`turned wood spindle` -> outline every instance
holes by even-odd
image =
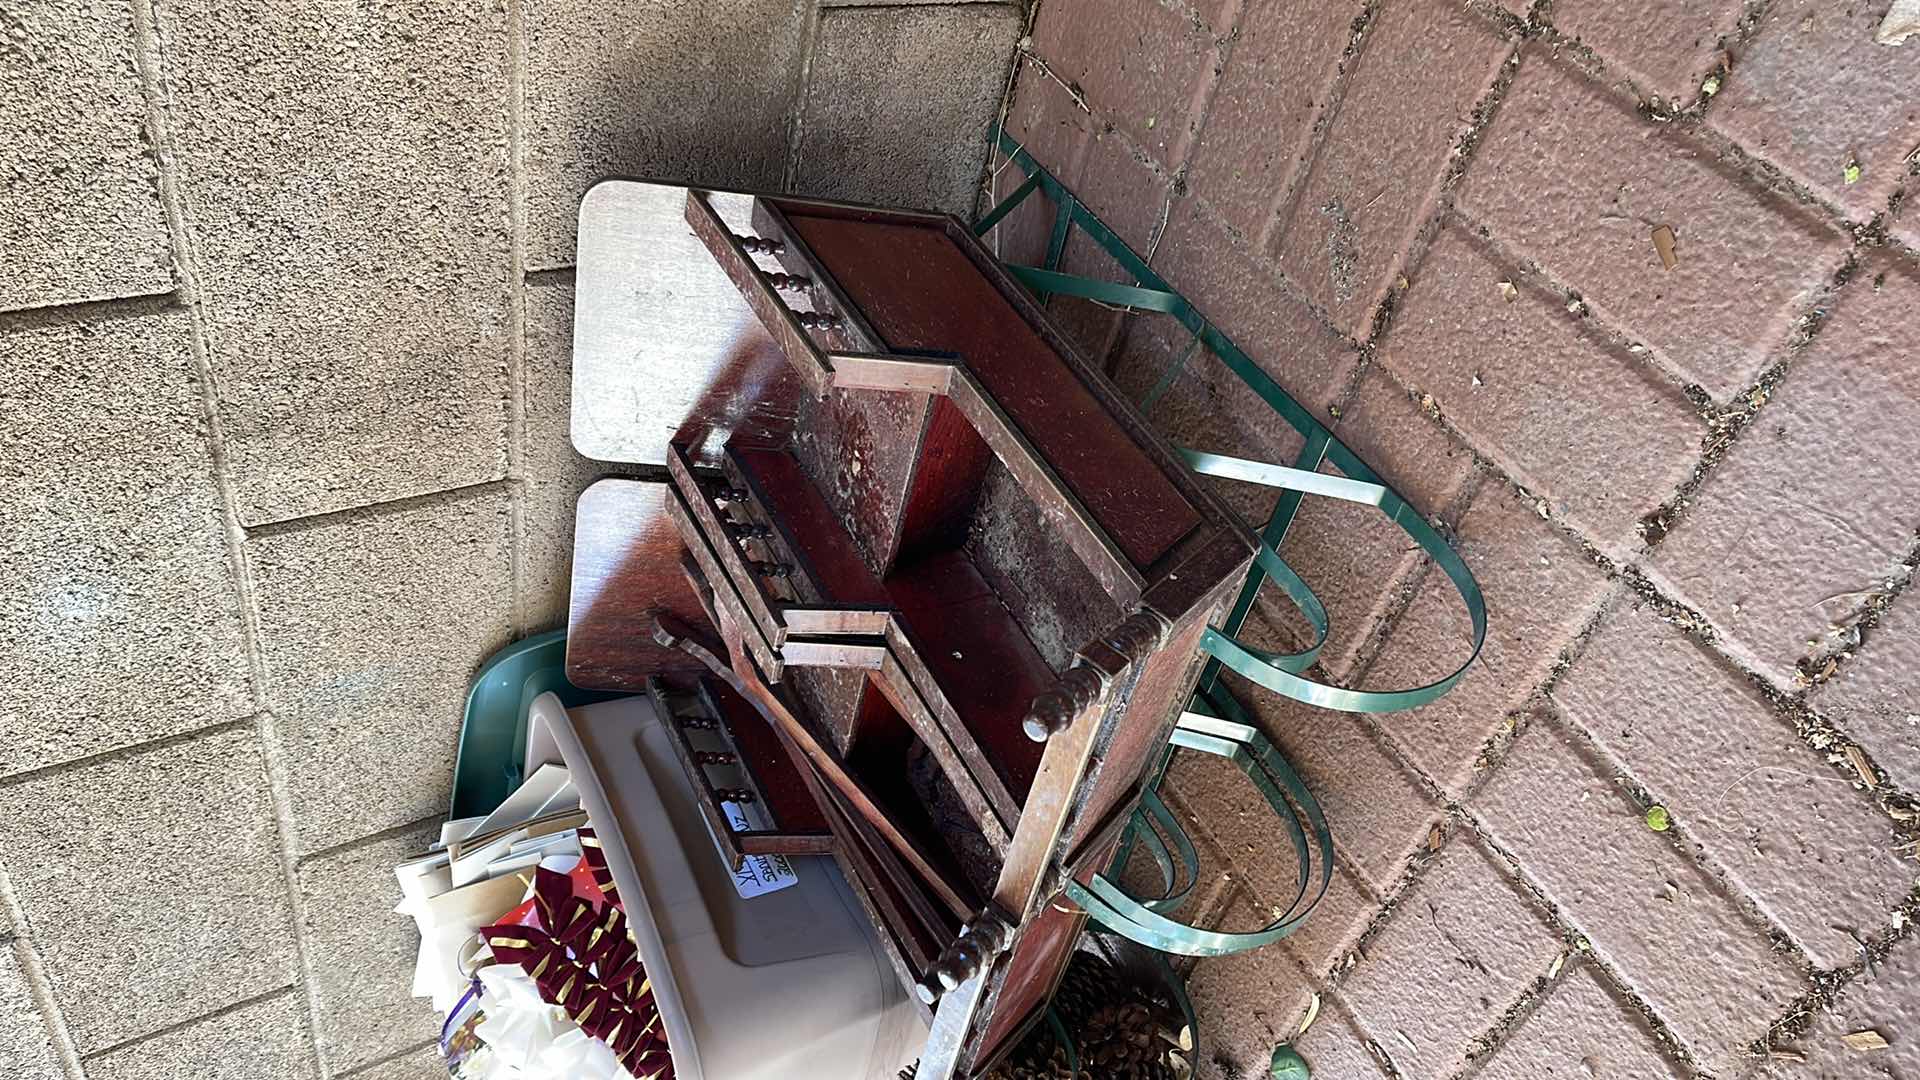
[[[1135,664],[1141,663],[1163,644],[1167,628],[1165,622],[1158,616],[1146,611],[1140,611],[1130,616],[1102,640],[1126,657]]]
[[[776,255],[783,254],[785,247],[784,243],[778,240],[751,235],[745,235],[735,234],[733,238],[747,252],[757,254]]]
[[[803,276],[791,275],[777,272],[764,275],[768,284],[776,290],[797,292],[807,290],[811,284],[810,279]]]
[[[772,528],[764,524],[727,522],[724,526],[727,534],[731,539],[740,542],[770,538],[773,534]]]
[[[953,943],[945,949],[915,985],[916,994],[924,1004],[933,1005],[944,995],[987,969],[993,959],[1005,951],[1011,942],[1011,931],[1003,917],[988,908],[967,925]]]
[[[745,504],[750,496],[746,489],[721,485],[711,489],[711,494],[714,501],[721,504]]]
[[[1067,728],[1080,713],[1103,699],[1109,678],[1106,674],[1083,662],[1078,662],[1060,677],[1054,688],[1038,696],[1023,724],[1026,734],[1035,741],[1043,742]]]
[[[750,804],[757,801],[757,796],[752,790],[741,788],[715,788],[713,794],[717,800],[739,804]]]
[[[1036,697],[1023,724],[1023,729],[1031,740],[1043,742],[1066,730],[1081,712],[1104,701],[1114,680],[1125,668],[1105,672],[1080,658],[1060,678],[1054,687]],[[1120,655],[1129,667],[1141,664],[1164,644],[1167,628],[1165,620],[1155,613],[1144,609],[1134,613],[1102,637],[1099,642]]]
[[[737,760],[736,755],[730,752],[702,750],[697,750],[692,753],[696,764],[707,766],[726,766],[734,764]]]
[[[839,316],[829,313],[801,311],[794,313],[797,321],[806,330],[831,330],[836,329],[843,323]]]

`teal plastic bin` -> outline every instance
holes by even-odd
[[[456,761],[450,815],[452,819],[490,814],[521,782],[528,735],[528,715],[531,702],[543,692],[553,691],[569,709],[627,695],[586,690],[574,686],[565,677],[566,632],[558,630],[540,634],[510,645],[489,659],[477,674],[468,697]]]

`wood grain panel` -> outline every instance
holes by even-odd
[[[1035,695],[1050,686],[1056,676],[964,553],[947,550],[922,559],[890,576],[885,583],[916,652],[959,718],[1015,798],[1023,801],[1037,770],[1044,747],[1025,736],[1022,723]]]
[[[644,692],[649,674],[700,670],[700,664],[678,650],[660,647],[650,639],[651,611],[663,608],[693,626],[710,626],[705,610],[680,569],[683,541],[666,508],[671,486],[663,481],[612,479],[595,482],[581,495],[576,514],[574,562],[565,671],[570,682],[585,689]]]
[[[891,350],[956,352],[1137,567],[1148,567],[1201,520],[1196,510],[1047,343],[940,228],[820,216],[790,204],[785,207],[790,222]]]

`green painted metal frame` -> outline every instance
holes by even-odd
[[[1197,689],[1109,871],[1086,886],[1070,882],[1067,892],[1095,921],[1128,938],[1162,951],[1197,956],[1224,955],[1277,941],[1297,929],[1330,885],[1333,848],[1327,820],[1303,781],[1254,724],[1220,677],[1223,668],[1288,698],[1337,710],[1375,713],[1415,708],[1452,690],[1481,652],[1488,624],[1484,598],[1467,565],[1439,532],[1216,326],[1154,270],[1005,130],[996,126],[991,137],[1027,178],[975,224],[976,233],[984,236],[1037,191],[1053,203],[1055,210],[1043,266],[1008,265],[1009,271],[1040,296],[1073,296],[1177,319],[1191,336],[1185,349],[1139,403],[1144,411],[1169,389],[1202,346],[1303,437],[1305,445],[1290,467],[1186,448],[1179,451],[1197,473],[1274,487],[1282,493],[1270,518],[1258,529],[1259,547],[1250,573],[1222,626],[1205,630],[1200,646],[1208,655]],[[1466,661],[1453,673],[1424,686],[1389,691],[1357,690],[1332,685],[1307,676],[1327,639],[1330,623],[1324,604],[1280,556],[1279,547],[1308,494],[1374,506],[1417,543],[1457,588],[1471,621],[1471,647]],[[1241,769],[1284,823],[1298,864],[1296,896],[1271,924],[1256,932],[1207,931],[1169,918],[1191,895],[1199,870],[1193,845],[1155,791],[1174,753],[1182,748],[1227,757]],[[1236,639],[1263,584],[1276,583],[1314,629],[1313,644],[1292,654],[1262,651]],[[1059,270],[1068,239],[1076,228],[1092,238],[1132,280],[1131,284],[1086,278]],[[1144,844],[1164,877],[1161,895],[1144,899],[1127,894],[1114,880],[1137,844]],[[1340,475],[1319,471],[1331,463]]]
[[[1306,440],[1291,468],[1184,448],[1182,452],[1196,472],[1282,488],[1283,494],[1260,533],[1261,553],[1226,621],[1202,643],[1212,658],[1201,680],[1202,691],[1214,687],[1222,665],[1275,692],[1313,704],[1345,711],[1382,712],[1412,708],[1433,701],[1453,687],[1477,657],[1486,633],[1486,603],[1467,565],[1430,524],[1308,410],[1154,270],[1005,130],[995,129],[998,145],[1028,179],[978,222],[975,232],[984,234],[1037,191],[1055,204],[1055,216],[1044,267],[1009,265],[1008,269],[1043,298],[1054,293],[1175,317],[1193,336],[1191,344],[1148,395],[1157,399],[1202,344]],[[1373,505],[1417,543],[1453,583],[1470,613],[1473,645],[1466,661],[1450,674],[1426,686],[1390,691],[1364,691],[1326,685],[1299,675],[1314,663],[1326,637],[1325,608],[1276,553],[1307,493]],[[1262,653],[1232,639],[1250,613],[1258,590],[1269,577],[1279,583],[1315,628],[1316,643],[1291,655]],[[1068,238],[1076,227],[1093,239],[1135,282],[1129,285],[1062,273],[1058,268]],[[1343,475],[1338,477],[1318,472],[1328,462]]]

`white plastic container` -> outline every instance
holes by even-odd
[[[636,696],[567,711],[549,694],[533,708],[530,756],[553,745],[569,769],[602,844],[660,1007],[678,1080],[890,1080],[919,1054],[928,1032],[831,857],[791,857],[799,884],[744,900],[708,831],[650,699]]]

